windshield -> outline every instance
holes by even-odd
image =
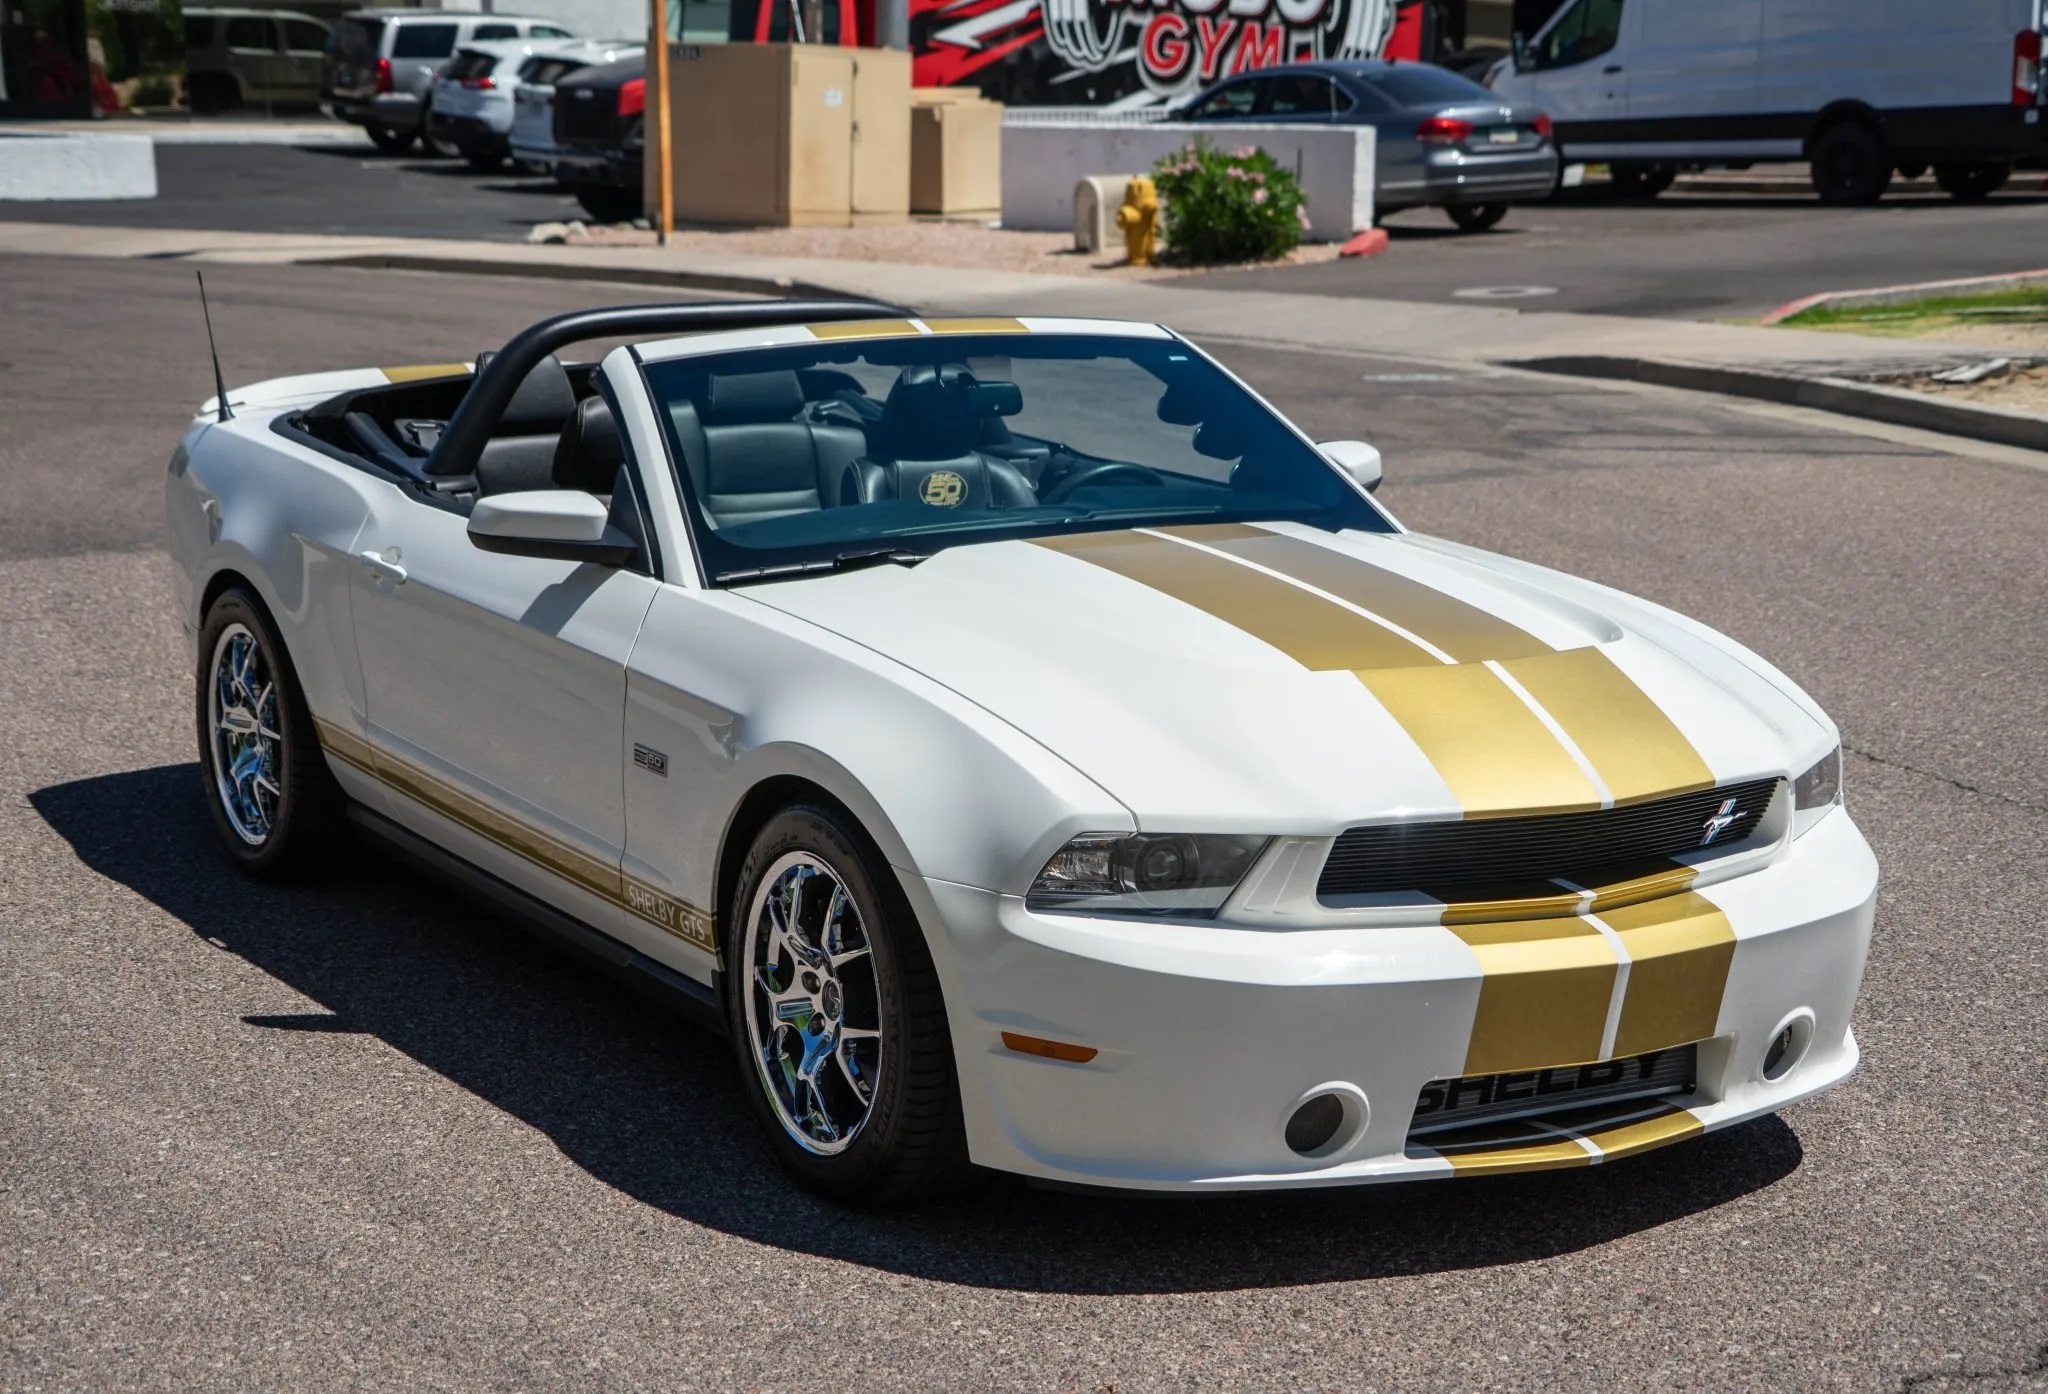
[[[941,333],[812,343],[647,363],[643,371],[662,422],[708,578],[732,582],[886,554],[909,561],[943,547],[984,540],[1193,522],[1293,520],[1327,528],[1391,531],[1388,520],[1296,433],[1206,358],[1179,340],[1067,333]]]

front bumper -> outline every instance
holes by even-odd
[[[1877,882],[1876,862],[1849,816],[1838,809],[1760,870],[1688,894],[1732,937],[1732,945],[1679,952],[1684,935],[1620,936],[1638,953],[1625,976],[1612,973],[1614,1016],[1637,1024],[1629,1053],[1697,1039],[1700,1059],[1694,1092],[1557,1129],[1513,1125],[1479,1148],[1410,1141],[1409,1128],[1420,1091],[1434,1079],[1563,1065],[1540,1043],[1513,1059],[1515,1030],[1534,1043],[1556,1036],[1543,1014],[1585,994],[1585,963],[1518,971],[1516,1000],[1533,1009],[1519,1026],[1482,1001],[1482,985],[1501,981],[1461,935],[1440,925],[1276,930],[1032,914],[1019,899],[945,882],[903,878],[925,921],[946,992],[972,1158],[981,1165],[1081,1185],[1188,1191],[1318,1186],[1578,1165],[1632,1153],[1774,1111],[1846,1079],[1859,1060],[1850,1020],[1868,946]],[[1285,1145],[1286,1120],[1303,1098],[1332,1085],[1362,1093],[1357,1125],[1323,1156],[1301,1157]],[[1094,1048],[1094,1059],[1079,1065],[1006,1048],[1005,1031]],[[1788,1022],[1805,1022],[1798,1062],[1772,1082],[1762,1078],[1766,1050]],[[1535,933],[1590,933],[1569,916]],[[1718,1000],[1698,1014],[1699,983],[1710,978]]]
[[[417,129],[420,125],[423,103],[417,94],[394,92],[367,97],[334,94],[328,99],[337,118],[358,125],[383,127],[400,131]]]
[[[626,151],[558,147],[553,154],[553,173],[558,180],[572,184],[595,184],[637,188],[643,184],[643,161],[640,149]]]

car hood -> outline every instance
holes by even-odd
[[[1280,524],[1177,527],[956,546],[914,567],[888,566],[751,587],[741,593],[863,645],[942,683],[1043,744],[1124,803],[1145,828],[1315,834],[1371,819],[1490,816],[1585,809],[1803,769],[1834,741],[1825,717],[1788,681],[1732,643],[1654,606],[1560,574],[1415,535],[1340,533]]]

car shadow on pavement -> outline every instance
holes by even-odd
[[[88,867],[159,906],[216,949],[232,953],[320,1005],[322,1012],[252,1017],[223,1002],[222,1031],[349,1032],[370,1035],[547,1135],[565,1156],[599,1182],[686,1221],[776,1247],[920,1278],[1008,1290],[1097,1295],[1215,1291],[1432,1273],[1524,1262],[1589,1248],[1711,1209],[1774,1184],[1800,1165],[1801,1144],[1785,1123],[1772,1117],[1622,1164],[1512,1178],[1255,1196],[1160,1199],[1047,1191],[995,1176],[965,1196],[911,1211],[871,1213],[830,1205],[793,1190],[753,1131],[726,1042],[675,1019],[550,948],[525,938],[492,912],[365,851],[362,863],[320,885],[278,888],[240,878],[214,844],[196,764],[138,770],[45,787],[29,795],[32,806]]]

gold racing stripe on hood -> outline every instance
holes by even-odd
[[[1191,606],[1286,653],[1309,670],[1324,671],[1439,664],[1430,653],[1390,629],[1285,580],[1269,576],[1198,548],[1137,531],[1041,537],[1032,542],[1116,573]]]
[[[459,363],[385,367],[378,370],[385,376],[388,382],[396,384],[442,377],[470,375],[471,370],[468,365]]]
[[[1241,524],[1211,524],[1167,528],[1159,530],[1248,560],[1371,611],[1423,639],[1461,664],[1552,654],[1551,647],[1511,622],[1429,585],[1346,553],[1303,539]]]
[[[1612,1054],[1619,1058],[1713,1037],[1715,1033],[1737,938],[1724,912],[1697,892],[1687,890],[1654,899],[1616,906],[1597,912],[1599,920],[1619,936],[1631,962]]]
[[[1655,702],[1600,649],[1589,647],[1505,660],[1501,665],[1554,718],[1598,772],[1617,805],[1714,786],[1713,774],[1692,744]]]
[[[1599,1059],[1620,960],[1606,936],[1582,918],[1448,925],[1471,949],[1484,975],[1462,1075],[1482,1075],[1588,1062]]]

